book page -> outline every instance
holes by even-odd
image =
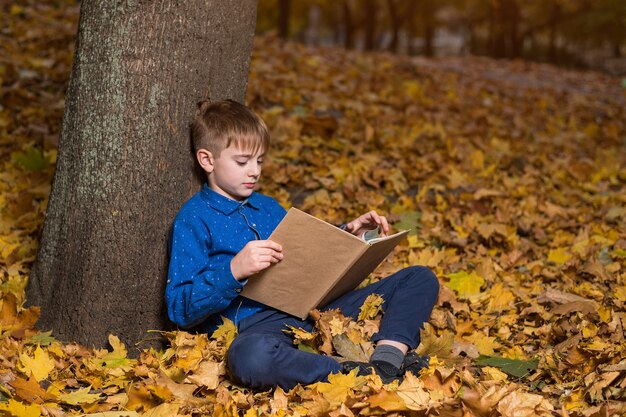
[[[353,289],[361,283],[391,252],[396,245],[405,238],[409,231],[405,230],[393,235],[379,238],[375,243],[367,243],[367,250],[351,265],[342,278],[324,297],[320,304],[322,306],[333,300],[344,293]]]

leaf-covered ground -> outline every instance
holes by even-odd
[[[414,232],[370,278],[375,280],[405,265],[420,264],[431,266],[442,282],[440,298],[417,351],[431,356],[431,368],[384,387],[376,376],[332,375],[328,382],[282,391],[254,392],[232,384],[225,375],[224,352],[235,333],[227,323],[210,337],[179,332],[166,334],[172,346],[165,351],[144,350],[138,359],[128,359],[125,347],[112,335],[110,350],[96,350],[56,341],[53,334],[36,330],[37,308],[23,308],[25,283],[36,252],[53,171],[78,10],[72,2],[55,6],[35,1],[23,6],[0,6],[0,166],[0,415],[24,416],[93,414],[101,416],[246,415],[350,416],[355,415],[530,416],[617,416],[626,414],[626,189],[626,93],[619,80],[596,73],[570,72],[543,65],[472,58],[431,60],[330,49],[313,49],[268,38],[256,39],[247,101],[267,120],[272,132],[272,154],[264,173],[263,192],[273,194],[286,206],[294,205],[336,224],[372,208],[388,215],[397,228],[414,228]],[[377,299],[365,304],[359,322],[348,321],[336,312],[321,314],[315,334],[292,329],[299,348],[352,358],[362,357],[372,348],[368,338],[378,327]]]

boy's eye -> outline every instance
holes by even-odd
[[[240,166],[244,166],[246,165],[246,161],[236,161],[236,163]]]
[[[256,162],[260,165],[261,165],[265,162],[263,160],[259,160]]]

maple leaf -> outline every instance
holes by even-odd
[[[51,336],[52,331],[46,331],[48,332],[43,332],[33,335],[24,341],[24,345],[32,345],[47,346],[55,342],[59,342],[55,338]]]
[[[9,416],[24,417],[40,417],[42,408],[39,404],[24,404],[20,402],[13,399],[9,399],[6,403],[4,402],[0,402],[0,411],[4,411],[8,413]]]
[[[416,376],[411,373],[407,373],[398,388],[395,392],[403,401],[407,409],[419,411],[427,409],[431,399],[431,395],[425,390],[424,383]]]
[[[480,354],[485,355],[493,355],[495,350],[501,345],[494,340],[497,338],[478,333],[474,333],[471,335],[463,337],[477,347]]]
[[[318,382],[310,387],[322,394],[329,403],[332,408],[346,401],[348,397],[359,384],[361,379],[356,377],[357,369],[355,369],[346,374],[337,373],[328,375],[328,382]]]
[[[457,293],[458,297],[462,299],[475,300],[480,294],[480,290],[485,280],[474,271],[468,274],[465,270],[460,272],[448,274],[447,277],[451,280],[446,285]]]
[[[497,409],[503,417],[549,417],[553,416],[554,407],[544,398],[539,395],[516,391],[506,396],[498,402]]]
[[[566,262],[573,257],[567,252],[568,251],[564,248],[559,248],[555,249],[550,249],[547,260],[548,259],[549,262],[553,262],[559,265],[560,265]]]
[[[169,417],[178,415],[180,405],[176,403],[164,403],[150,409],[146,412],[141,415],[141,417]],[[112,415],[110,416],[101,416],[104,417],[125,417],[124,412],[120,412],[117,416]],[[129,417],[133,417],[132,413]],[[94,417],[98,417],[95,414]]]
[[[444,359],[450,358],[454,343],[454,334],[449,331],[444,331],[441,336],[437,336],[432,327],[428,324],[426,324],[424,329],[420,333],[420,344],[416,350],[419,356],[436,356],[437,358]]]
[[[103,367],[108,368],[120,368],[126,371],[130,370],[133,365],[136,362],[127,358],[127,349],[117,336],[110,334],[108,338],[110,344],[113,349],[113,352],[104,352],[100,355],[96,355],[100,360]]]
[[[361,308],[358,316],[358,320],[362,321],[375,318],[382,309],[382,304],[384,303],[384,299],[380,295],[376,294],[370,294],[365,300]]]
[[[9,330],[28,329],[34,326],[39,317],[39,307],[31,307],[25,310],[21,310],[16,295],[12,293],[4,294],[0,305],[0,330],[3,331]]]
[[[215,389],[219,385],[220,377],[226,374],[225,365],[223,362],[220,363],[208,361],[203,361],[191,374],[187,376],[185,382],[189,382],[196,385],[203,386],[209,389]]]
[[[25,352],[20,354],[20,370],[27,375],[31,375],[38,382],[48,378],[49,374],[55,367],[54,360],[50,358],[47,352],[37,346],[33,352],[33,356],[32,357]]]
[[[409,410],[402,397],[397,392],[393,391],[382,390],[374,395],[369,397],[368,401],[371,407],[377,407],[382,409],[387,412],[394,411],[405,411]]]
[[[68,393],[63,393],[58,396],[59,401],[63,402],[70,405],[79,405],[90,404],[98,401],[102,398],[101,394],[97,393],[90,393],[91,389],[91,385]]]
[[[56,399],[55,395],[45,391],[33,377],[27,380],[18,377],[14,380],[7,383],[15,389],[15,395],[26,402],[41,404],[45,402],[52,401]]]
[[[237,328],[232,320],[222,316],[223,323],[217,327],[217,328],[210,337],[216,339],[223,337],[226,349],[228,348],[238,333]]]

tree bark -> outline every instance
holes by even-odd
[[[561,8],[559,4],[555,4],[552,9],[551,13],[549,31],[549,38],[548,59],[550,63],[556,63],[557,59],[556,39],[557,37],[557,28],[561,13]]]
[[[290,9],[290,4],[291,0],[279,0],[279,20],[278,24],[279,30],[279,37],[284,40],[287,40],[289,36]]]
[[[346,49],[350,49],[354,48],[354,27],[352,14],[352,10],[348,0],[343,0],[342,5],[342,13],[344,29],[345,36],[344,39],[344,46]]]
[[[424,35],[424,43],[423,54],[428,57],[433,57],[435,53],[434,48],[435,24],[435,3],[429,0],[422,2],[422,23]]]
[[[519,29],[521,17],[520,7],[516,0],[507,0],[502,3],[502,10],[503,16],[502,21],[505,22],[506,28],[506,37],[508,40],[508,47],[505,55],[509,58],[517,58],[521,57],[522,53],[523,40],[519,34]]]
[[[376,33],[377,11],[377,5],[375,0],[364,0],[363,8],[364,36],[364,50],[369,51],[375,48]]]
[[[189,137],[189,122],[199,100],[231,98],[241,102],[244,98],[256,17],[256,0],[191,0],[183,2],[151,1],[106,2],[82,0],[75,56],[67,95],[56,170],[38,257],[31,274],[27,295],[28,303],[42,306],[39,329],[52,329],[57,338],[93,346],[103,346],[111,332],[130,344],[153,336],[145,333],[150,329],[162,329],[167,326],[163,298],[167,263],[166,242],[172,219],[181,205],[200,186],[200,178],[195,172]]]
[[[397,52],[398,44],[399,34],[401,23],[401,19],[399,15],[398,6],[395,2],[395,0],[388,0],[386,1],[389,14],[391,25],[392,37],[388,47],[389,52]]]

